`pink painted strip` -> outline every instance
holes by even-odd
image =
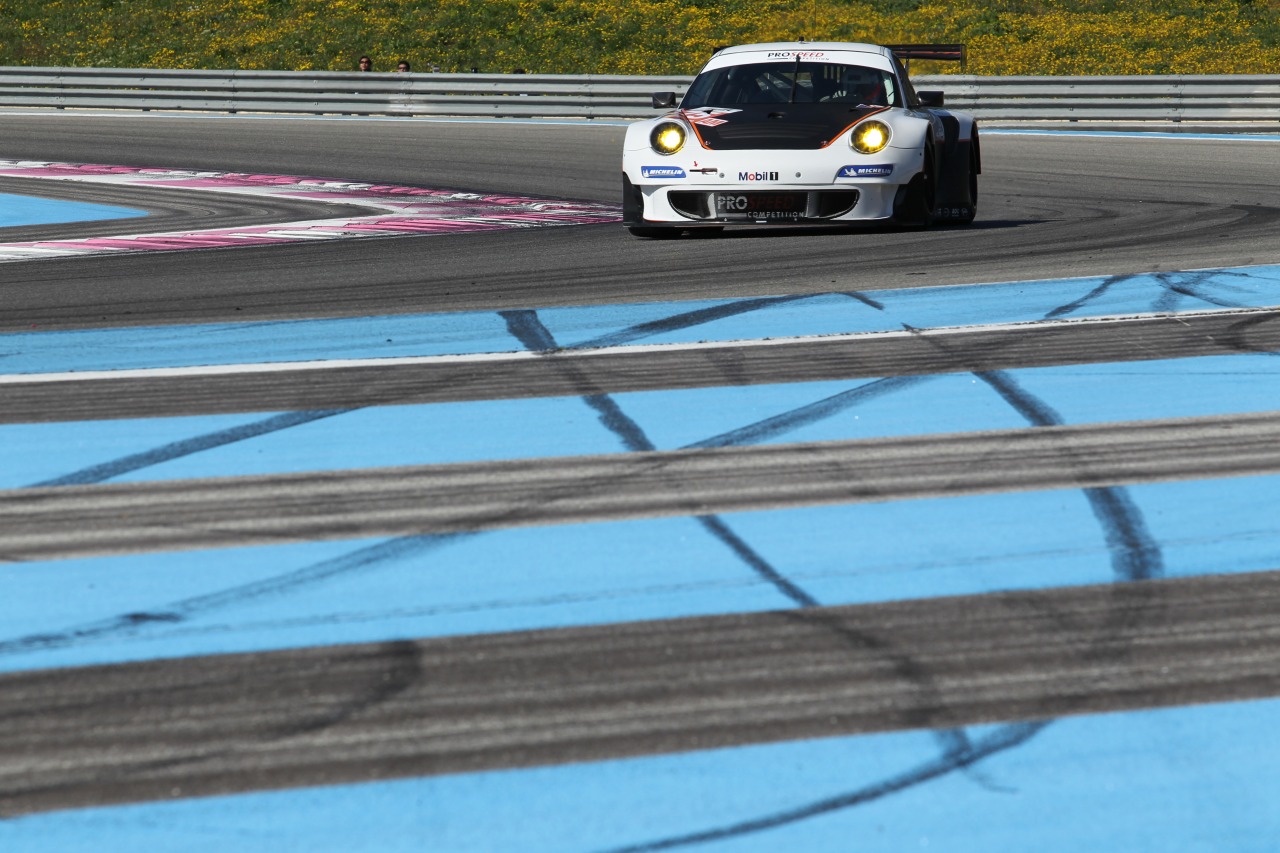
[[[122,235],[76,240],[53,240],[0,244],[0,261],[40,257],[278,244],[358,237],[453,233],[621,221],[617,206],[497,194],[477,194],[420,187],[370,183],[310,177],[32,161],[0,160],[0,175],[44,179],[159,187],[296,199],[373,208],[375,215],[341,220],[316,220],[175,233]]]

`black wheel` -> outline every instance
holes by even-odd
[[[976,207],[978,199],[978,177],[980,170],[978,150],[976,140],[970,149],[969,180],[970,199],[971,205],[976,215]]]
[[[895,204],[894,219],[900,224],[917,227],[927,227],[933,223],[937,192],[937,177],[933,149],[931,145],[926,145],[922,168],[899,193]]]
[[[980,164],[976,138],[976,134],[969,151],[968,178],[969,204],[965,211],[964,215],[956,220],[956,224],[965,225],[971,224],[975,220],[978,195],[978,175],[980,171]]]

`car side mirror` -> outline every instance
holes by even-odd
[[[675,107],[677,102],[677,97],[675,92],[656,92],[652,94],[652,106],[656,109],[670,109]]]
[[[944,92],[939,90],[926,90],[917,92],[921,106],[928,107],[942,107],[944,104]]]

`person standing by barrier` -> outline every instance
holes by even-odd
[[[358,70],[362,72],[372,72],[373,68],[372,65],[372,61],[370,57],[366,55],[362,55],[358,62]]]
[[[395,71],[399,73],[409,72],[411,71],[411,67],[409,62],[405,60],[400,60],[397,65]]]

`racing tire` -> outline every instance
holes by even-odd
[[[963,217],[953,220],[956,225],[969,225],[975,220],[978,195],[979,158],[975,142],[970,148],[967,174],[969,201],[967,212]]]
[[[938,179],[936,171],[934,153],[931,145],[927,145],[921,170],[899,191],[894,208],[894,220],[903,225],[922,228],[932,226],[936,204]]]

